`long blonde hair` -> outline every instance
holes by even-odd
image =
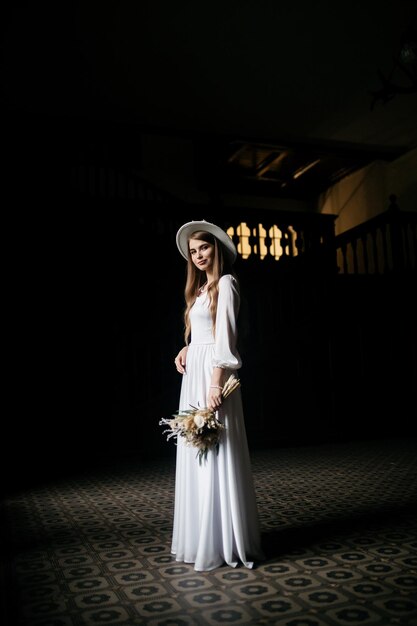
[[[236,276],[221,243],[215,236],[208,232],[202,230],[193,232],[188,238],[206,242],[214,246],[213,270],[213,280],[208,286],[207,292],[210,302],[210,310],[213,327],[213,334],[215,334],[217,306],[218,302],[218,284],[221,277],[225,274],[232,274],[236,279]],[[184,334],[185,344],[188,345],[191,332],[190,317],[189,319],[190,310],[195,302],[200,288],[204,283],[204,272],[198,269],[192,261],[190,254],[188,254],[187,269],[187,276],[184,294],[185,298],[184,321]]]

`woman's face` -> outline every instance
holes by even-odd
[[[202,240],[194,239],[189,239],[189,247],[191,258],[193,262],[197,268],[203,271],[208,271],[212,268],[214,257],[214,245],[209,243]]]

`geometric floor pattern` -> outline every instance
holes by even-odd
[[[6,497],[1,506],[5,552],[2,573],[5,596],[2,626],[210,626],[222,624],[297,626],[417,626],[417,440],[397,438],[251,451],[251,456],[266,560],[251,569],[224,566],[207,573],[196,573],[191,565],[176,562],[170,553],[172,525],[175,458],[165,457],[141,464],[133,458],[32,487]]]

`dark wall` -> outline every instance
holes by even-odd
[[[9,484],[17,477],[50,476],[132,453],[138,460],[174,452],[173,442],[166,442],[158,419],[171,415],[177,408],[181,381],[172,361],[182,345],[182,317],[185,264],[175,246],[175,230],[186,221],[203,218],[222,224],[228,216],[212,206],[204,216],[192,209],[164,203],[92,197],[69,191],[69,178],[63,175],[77,155],[75,150],[64,155],[53,141],[37,162],[33,143],[29,143],[32,168],[17,169],[19,145],[12,143],[8,201],[13,220],[7,232],[10,251],[7,272],[9,290],[7,332],[10,339],[9,367],[6,380],[11,402],[3,423],[3,457]],[[241,339],[244,365],[240,373],[250,447],[277,446],[379,436],[395,436],[410,432],[416,411],[416,312],[412,296],[412,277],[339,276],[311,263],[296,266],[238,260],[236,267],[242,286],[244,322]]]
[[[45,259],[43,279],[34,290],[29,319],[29,353],[20,355],[32,363],[26,377],[36,380],[37,418],[31,421],[32,438],[43,450],[62,454],[110,456],[132,452],[146,455],[171,453],[172,443],[165,443],[158,421],[176,411],[181,380],[172,362],[182,344],[182,318],[185,265],[175,246],[176,227],[195,216],[169,218],[158,214],[158,207],[144,215],[136,206],[89,206],[66,218],[66,228],[55,256]],[[240,373],[250,445],[283,445],[403,432],[413,407],[415,387],[415,323],[409,287],[398,278],[337,276],[319,272],[282,270],[278,264],[239,261],[236,266],[241,282],[243,300],[242,353],[244,365]],[[388,409],[388,423],[382,420]]]

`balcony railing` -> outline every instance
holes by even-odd
[[[415,272],[417,251],[416,239],[417,225],[417,212],[408,212],[400,211],[396,202],[396,198],[393,194],[390,198],[391,203],[387,211],[376,216],[368,221],[340,234],[335,237],[335,242],[339,272],[345,274],[382,274]]]
[[[329,255],[333,249],[335,216],[281,211],[252,212],[246,215],[239,213],[240,221],[230,221],[227,231],[235,243],[243,262],[278,262],[281,266],[291,264],[295,267],[308,260],[327,259],[331,267],[335,265]]]
[[[252,265],[262,262],[264,266],[271,264],[278,269],[298,269],[311,270],[318,269],[343,274],[385,274],[407,272],[415,272],[417,252],[417,212],[400,212],[394,195],[390,196],[391,203],[387,211],[336,236],[334,227],[335,215],[296,211],[251,209],[239,207],[215,207],[211,205],[189,205],[171,194],[140,178],[136,172],[130,169],[123,171],[83,163],[72,170],[72,189],[85,197],[133,201],[140,202],[143,210],[141,220],[146,221],[146,209],[150,208],[150,214],[155,219],[155,204],[168,208],[170,216],[160,224],[160,232],[167,230],[172,234],[183,214],[186,221],[192,218],[216,222],[226,230],[236,245],[242,263]],[[172,211],[175,207],[175,218]]]

